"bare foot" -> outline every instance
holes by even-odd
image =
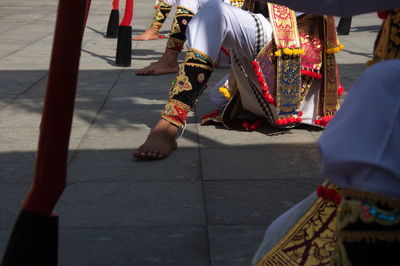
[[[166,49],[164,53],[160,59],[156,62],[152,63],[148,66],[142,69],[136,70],[135,73],[137,75],[157,75],[173,73],[177,73],[179,70],[179,65],[177,61],[178,54],[175,52],[171,52],[170,50]]]
[[[145,142],[136,150],[131,155],[139,159],[150,160],[162,159],[168,156],[173,150],[177,148],[176,135],[178,131],[178,128],[167,121],[161,118],[157,124],[151,131]]]
[[[139,35],[133,37],[132,39],[136,41],[154,40],[156,40],[160,38],[159,30],[153,28],[149,28]]]

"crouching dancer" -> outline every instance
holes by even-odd
[[[334,51],[339,50],[336,34],[329,36],[331,41],[326,47],[323,42],[326,34],[324,25],[325,17],[304,14],[299,17],[298,26],[295,12],[285,7],[270,4],[262,10],[270,13],[272,24],[261,14],[256,14],[245,11],[218,1],[209,1],[189,23],[187,31],[188,51],[177,76],[169,93],[169,100],[162,113],[161,119],[151,131],[145,143],[134,152],[133,156],[143,159],[158,159],[166,157],[177,147],[176,138],[178,128],[184,125],[188,113],[195,103],[206,86],[221,46],[232,49],[232,72],[237,85],[230,89],[233,97],[229,103],[236,104],[240,102],[242,108],[257,115],[265,117],[270,124],[279,128],[290,128],[302,123],[316,124],[324,127],[339,108],[338,84]],[[262,49],[264,61],[253,61]],[[227,108],[226,117],[230,117],[229,111],[237,108]],[[307,34],[299,35],[299,29],[304,29]],[[307,56],[307,60],[300,61],[300,56]],[[282,30],[279,25],[284,24],[286,28]],[[333,23],[333,34],[335,28]]]

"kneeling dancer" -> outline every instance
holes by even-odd
[[[337,40],[334,24],[329,27],[324,26],[332,22],[332,18],[305,14],[299,16],[297,22],[295,12],[283,6],[268,4],[268,9],[264,8],[265,13],[269,12],[272,24],[261,13],[256,14],[230,6],[219,1],[209,1],[190,22],[186,34],[189,48],[184,61],[169,93],[169,101],[166,105],[160,120],[152,130],[144,144],[134,152],[133,156],[143,159],[157,159],[166,157],[177,146],[175,138],[179,128],[184,125],[188,113],[195,103],[206,86],[221,46],[231,48],[232,64],[232,73],[237,85],[233,88],[229,88],[233,96],[230,103],[241,104],[242,108],[255,114],[266,118],[271,125],[280,128],[291,128],[301,123],[316,124],[324,127],[339,108],[339,100],[338,91],[339,85],[334,53],[341,49]],[[255,61],[256,56],[260,53],[259,58],[264,57],[265,61]],[[227,118],[233,108],[225,108]],[[328,46],[324,45],[323,39],[329,39]]]

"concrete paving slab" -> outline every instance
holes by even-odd
[[[0,237],[8,235],[13,226],[15,222],[26,194],[29,190],[30,184],[1,184],[0,189],[0,203],[1,213],[0,226]],[[7,242],[8,238],[1,238],[0,245],[1,246],[5,247],[4,242]],[[0,251],[0,257],[1,259],[4,249],[3,247]],[[1,232],[1,231],[5,230],[8,232]]]
[[[205,225],[205,215],[203,202],[202,187],[200,182],[119,182],[80,182],[68,186],[57,206],[55,212],[63,216],[62,227],[104,227],[144,225]]]
[[[268,179],[272,178],[287,179],[297,178],[303,180],[316,178],[321,176],[319,156],[317,149],[314,145],[300,144],[286,145],[268,144],[262,145],[242,145],[234,147],[217,149],[213,148],[206,149],[202,148],[201,152],[203,175],[204,180],[226,180],[249,179]]]
[[[210,241],[211,259],[213,266],[238,266],[251,265],[251,260],[255,253],[267,227],[266,225],[252,225],[254,226],[244,225],[225,226],[217,225],[209,225],[208,229]]]
[[[196,181],[200,180],[200,176],[199,172],[200,166],[198,148],[181,148],[174,153],[169,158],[152,162],[136,160],[131,155],[132,151],[139,146],[133,146],[129,149],[113,150],[80,150],[76,152],[69,168],[69,182],[92,181],[96,182],[101,181],[124,182],[141,181]],[[85,168],[84,172],[80,169]]]
[[[147,266],[156,265],[175,266],[179,265],[202,266],[209,266],[208,253],[208,245],[205,227],[201,226],[136,226],[134,227],[96,228],[64,228],[60,236],[60,252],[59,266],[83,265],[110,266],[108,265],[129,266],[134,265]]]
[[[260,225],[269,224],[282,213],[314,191],[318,185],[324,182],[322,178],[307,179],[295,178],[278,179],[272,177],[267,180],[248,180],[226,181],[222,182],[218,181],[206,181],[204,185],[205,189],[205,193],[207,216],[207,222],[211,225]]]

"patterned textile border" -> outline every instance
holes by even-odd
[[[292,10],[284,6],[273,4],[268,4],[269,13],[272,26],[273,27],[274,37],[277,48],[296,48],[300,47],[300,42],[298,32],[295,12]]]
[[[335,234],[337,221],[336,219],[337,205],[333,202],[322,198],[318,198],[311,207],[288,232],[271,250],[267,252],[261,260],[257,264],[257,266],[279,266],[312,265],[329,265],[335,248],[336,239]],[[325,187],[335,188],[332,184]]]

